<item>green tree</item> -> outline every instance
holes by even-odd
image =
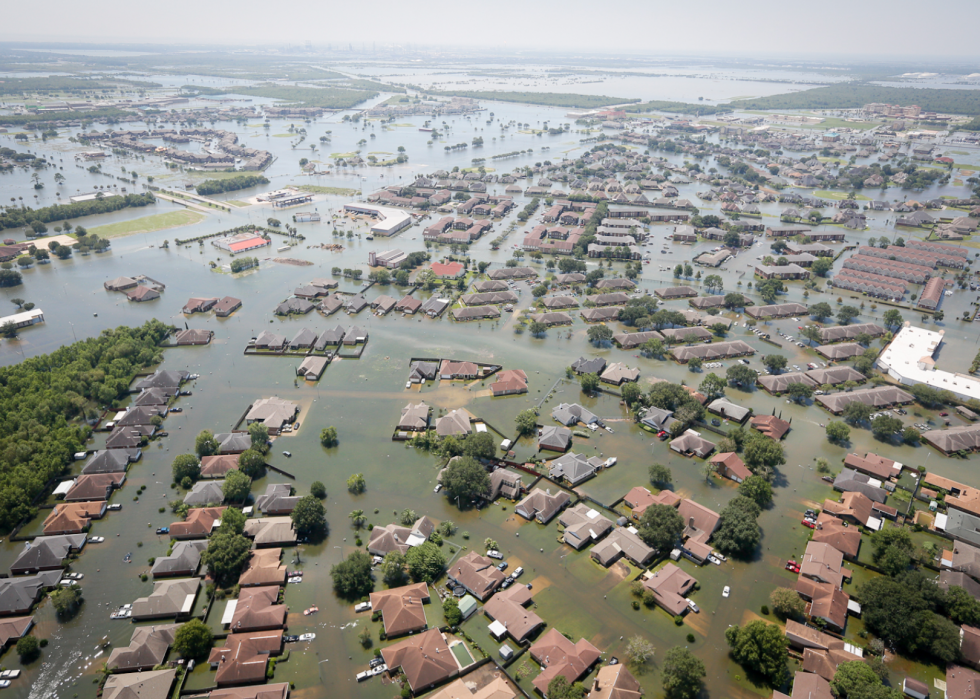
[[[326,528],[325,508],[321,500],[312,495],[307,495],[299,499],[290,515],[295,531],[301,537],[306,537],[312,539],[319,539],[325,534]]]
[[[738,488],[738,493],[756,502],[760,508],[764,508],[772,502],[773,494],[771,484],[765,479],[760,476],[752,475],[741,483]]]
[[[379,567],[383,582],[390,588],[398,587],[406,583],[406,573],[405,569],[406,563],[405,556],[400,552],[396,550],[387,553]]]
[[[787,360],[785,356],[781,355],[767,355],[762,358],[763,365],[773,373],[778,373],[787,366]]]
[[[327,497],[327,492],[325,486],[322,482],[318,481],[314,481],[310,487],[310,493],[321,500]]]
[[[629,639],[625,653],[627,662],[632,668],[640,668],[646,665],[654,655],[655,649],[653,645],[641,635],[637,634]]]
[[[254,448],[250,448],[241,453],[238,458],[238,469],[243,473],[253,479],[261,477],[265,471],[265,457],[261,452]]]
[[[844,422],[836,421],[831,421],[827,423],[825,430],[826,430],[827,439],[833,443],[842,443],[848,441],[850,433],[850,428]]]
[[[331,426],[322,429],[320,433],[320,441],[322,446],[327,447],[335,446],[338,442],[338,436],[336,428]]]
[[[423,582],[431,583],[440,577],[445,570],[446,564],[446,559],[440,548],[430,540],[418,546],[411,547],[406,555],[406,561],[410,575],[415,582]]]
[[[622,385],[620,390],[622,398],[628,407],[632,407],[642,397],[642,392],[638,385],[634,382],[627,382]]]
[[[733,365],[726,370],[726,378],[729,383],[743,387],[750,387],[755,385],[757,378],[757,372],[744,365],[739,363]]]
[[[443,604],[443,613],[446,624],[453,627],[457,626],[462,622],[463,618],[462,614],[459,608],[458,601],[453,597],[447,597]]]
[[[809,306],[808,311],[810,315],[818,320],[822,320],[833,315],[833,311],[830,305],[825,302],[819,302]]]
[[[753,553],[761,541],[761,529],[756,522],[760,509],[756,502],[740,494],[732,499],[720,514],[720,519],[718,528],[715,532],[712,539],[714,547],[726,554],[745,559]]]
[[[783,618],[792,618],[797,619],[802,617],[805,611],[805,602],[794,589],[782,587],[777,587],[770,594],[769,599],[771,607],[776,614]]]
[[[700,385],[698,390],[710,400],[718,397],[724,394],[727,384],[726,380],[713,373],[709,373],[704,379]]]
[[[825,256],[820,256],[811,264],[811,271],[818,276],[825,277],[832,268],[833,266],[833,262],[832,258]]]
[[[730,310],[734,310],[745,306],[745,298],[741,293],[732,292],[725,295],[724,300],[724,306]]]
[[[373,591],[374,584],[372,576],[372,560],[370,555],[363,551],[358,550],[351,553],[346,559],[332,567],[330,572],[335,592],[341,597],[348,600],[355,600],[367,595]]]
[[[870,416],[874,411],[874,408],[858,401],[854,401],[846,405],[842,413],[842,416],[845,422],[855,425],[860,424],[869,420]]]
[[[20,662],[25,665],[29,664],[36,660],[40,655],[40,645],[38,639],[34,636],[24,636],[19,638],[16,644],[16,649]]]
[[[175,634],[173,644],[173,650],[184,659],[202,659],[208,654],[213,645],[213,635],[211,629],[199,619],[195,618],[179,626]]]
[[[904,443],[911,445],[916,445],[920,442],[921,436],[919,430],[911,426],[906,426],[902,431],[901,436]]]
[[[772,686],[780,687],[787,677],[788,642],[779,627],[761,620],[755,620],[743,626],[734,625],[727,628],[725,635],[733,659],[747,670],[755,673],[763,678]]]
[[[195,451],[199,457],[208,456],[217,454],[219,448],[219,444],[215,439],[213,433],[209,430],[202,430],[198,435],[195,442]]]
[[[590,327],[587,332],[588,339],[592,344],[597,346],[602,344],[611,340],[613,336],[613,330],[604,324],[597,324]]]
[[[247,518],[242,510],[232,507],[228,507],[224,509],[221,518],[221,527],[236,534],[243,534]]]
[[[546,696],[550,699],[584,699],[586,692],[585,688],[579,681],[571,685],[563,675],[558,674],[548,684]]]
[[[703,365],[703,361],[700,357],[694,356],[689,359],[687,364],[690,371],[695,372],[700,371]]]
[[[837,697],[847,697],[851,696],[858,697],[867,686],[881,686],[881,680],[865,662],[859,660],[841,663],[836,670],[830,686]]]
[[[532,321],[528,327],[528,329],[532,336],[539,337],[543,335],[547,332],[548,326],[541,322],[537,321]]]
[[[652,464],[649,469],[649,475],[651,483],[660,487],[664,487],[672,482],[672,474],[669,468],[660,464]]]
[[[247,426],[250,437],[252,448],[264,454],[268,450],[269,432],[267,426],[261,422],[253,422]]]
[[[366,481],[363,474],[357,473],[351,475],[347,480],[347,488],[349,492],[356,494],[360,494],[366,491]]]
[[[236,533],[222,523],[218,530],[209,538],[208,547],[202,556],[202,561],[207,567],[208,571],[219,587],[226,587],[236,583],[250,555],[251,540],[240,534]]]
[[[716,274],[710,274],[705,277],[703,281],[706,288],[709,292],[716,292],[721,290],[724,284],[722,278]]]
[[[596,373],[586,373],[581,376],[580,380],[582,391],[588,395],[595,393],[599,389],[600,379]]]
[[[226,500],[230,502],[244,502],[249,494],[251,486],[251,480],[248,476],[237,469],[231,469],[225,476],[224,482],[222,486],[222,491]]]
[[[172,471],[173,481],[179,483],[185,478],[189,478],[193,481],[200,477],[200,461],[194,454],[183,454],[176,456],[172,464]]]
[[[642,515],[638,528],[638,534],[643,541],[662,554],[672,550],[684,529],[684,520],[674,507],[659,504],[648,507]]]
[[[802,403],[813,396],[814,391],[812,387],[802,382],[792,382],[786,388],[786,393],[789,395],[790,399],[797,403]]]
[[[883,315],[883,321],[886,327],[898,327],[903,324],[904,320],[900,312],[896,309],[888,309]]]
[[[490,479],[484,466],[470,456],[461,456],[451,460],[442,475],[442,482],[448,498],[452,501],[458,502],[461,507],[488,496],[490,492]]]
[[[58,615],[62,617],[67,617],[73,614],[81,602],[81,594],[80,590],[73,586],[68,587],[59,587],[50,593],[50,597],[53,605]]]
[[[874,436],[878,439],[884,441],[891,441],[897,433],[901,433],[904,425],[900,419],[886,415],[880,415],[871,422],[871,429]]]
[[[852,320],[860,315],[860,311],[852,306],[846,305],[839,308],[837,313],[836,318],[840,325],[847,325]]]
[[[704,663],[685,647],[676,646],[666,651],[661,670],[661,681],[667,699],[694,699],[700,694],[706,674],[706,669]]]
[[[532,435],[537,433],[537,416],[533,409],[526,409],[517,414],[515,420],[519,435]]]
[[[351,520],[352,524],[357,531],[366,523],[367,519],[365,515],[363,510],[358,509],[352,511],[349,515],[349,519]]]
[[[777,466],[785,464],[785,452],[782,444],[757,432],[750,432],[744,446],[743,459],[747,466],[754,473],[772,470]]]

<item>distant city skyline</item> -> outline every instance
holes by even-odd
[[[610,7],[574,0],[558,4],[499,0],[493,3],[460,3],[438,0],[419,7],[381,0],[366,4],[319,3],[301,0],[277,8],[252,0],[231,4],[208,1],[176,0],[159,9],[141,11],[136,7],[101,6],[98,11],[68,0],[50,0],[41,19],[35,6],[16,2],[5,8],[0,42],[32,42],[194,44],[218,48],[281,45],[314,45],[404,46],[543,51],[560,51],[567,54],[688,55],[767,58],[777,56],[835,60],[962,61],[980,61],[973,34],[980,8],[976,0],[949,0],[941,5],[942,17],[920,18],[921,5],[892,0],[828,0],[818,5],[800,7],[772,0],[732,3],[725,0],[703,0],[694,4],[626,0]],[[907,41],[911,28],[927,29],[920,40]],[[608,18],[600,22],[599,10],[608,8]]]

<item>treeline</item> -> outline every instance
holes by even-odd
[[[72,219],[90,215],[106,213],[132,207],[141,207],[155,203],[155,197],[150,193],[143,194],[130,194],[122,196],[113,196],[81,202],[55,205],[36,209],[26,208],[20,209],[12,208],[0,213],[0,229],[16,228],[29,225],[34,221],[47,223]]]
[[[269,184],[270,181],[265,177],[261,175],[242,175],[230,178],[218,180],[212,179],[206,180],[195,187],[197,194],[203,196],[240,190],[262,184]]]
[[[97,418],[99,406],[109,405],[125,394],[135,374],[161,362],[162,358],[158,345],[168,333],[168,327],[156,319],[138,328],[123,327],[103,331],[99,336],[65,346],[48,355],[29,358],[15,365],[0,368],[0,432],[0,528],[8,530],[36,512],[31,504],[51,479],[64,473],[74,453],[82,451],[92,429],[82,420]]]
[[[671,113],[708,115],[731,112],[732,108],[727,105],[714,106],[670,101],[655,100],[627,106],[622,109],[630,113],[643,113],[657,111]]]
[[[863,83],[847,83],[816,88],[799,92],[731,102],[729,106],[738,109],[780,110],[785,109],[834,109],[859,108],[869,103],[885,103],[903,106],[917,105],[924,111],[971,115],[980,114],[980,94],[972,90],[921,88],[903,88],[887,87]]]
[[[158,88],[162,86],[157,83],[117,79],[109,80],[96,80],[68,77],[53,77],[17,78],[7,78],[0,83],[0,94],[10,95],[26,92],[75,92],[108,90],[122,87],[141,88]]]
[[[279,100],[298,106],[311,107],[318,107],[328,109],[344,109],[353,107],[362,102],[378,95],[378,90],[364,90],[337,88],[333,87],[325,88],[315,88],[278,85],[261,85],[257,86],[234,86],[215,92],[210,92],[206,94],[240,94]]]
[[[104,120],[108,123],[114,123],[116,119],[132,116],[131,112],[115,108],[105,108],[88,111],[83,113],[69,111],[32,114],[8,114],[0,115],[0,125],[7,126],[22,126],[41,125],[59,121],[79,121],[88,122],[100,120]]]
[[[235,273],[259,266],[259,259],[255,257],[245,257],[232,260],[230,267],[231,271]]]
[[[980,116],[976,116],[964,125],[957,127],[959,130],[980,131]]]
[[[453,96],[484,100],[490,100],[549,106],[581,108],[596,108],[615,105],[640,102],[639,98],[629,99],[597,95],[587,95],[537,92],[491,91],[454,91],[430,91],[429,94],[444,96]]]

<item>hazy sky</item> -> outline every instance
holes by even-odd
[[[980,10],[979,0],[948,0],[934,7],[902,0],[825,0],[813,4],[780,0],[699,0],[695,1],[627,0],[604,2],[577,0],[433,0],[421,4],[390,0],[295,0],[281,4],[262,1],[173,0],[163,3],[143,4],[113,0],[93,5],[71,0],[48,0],[40,6],[27,2],[5,2],[0,39],[9,41],[138,42],[170,43],[251,44],[376,42],[381,44],[446,45],[516,49],[564,49],[574,53],[612,52],[662,54],[676,52],[699,54],[863,56],[889,58],[945,57],[970,59],[980,56],[974,36]]]

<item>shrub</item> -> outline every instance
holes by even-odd
[[[694,643],[696,639],[696,638],[693,633],[689,633],[686,638],[687,642],[690,643]]]
[[[674,621],[675,625],[679,626],[683,625],[684,620],[682,616],[678,615],[674,617]]]

